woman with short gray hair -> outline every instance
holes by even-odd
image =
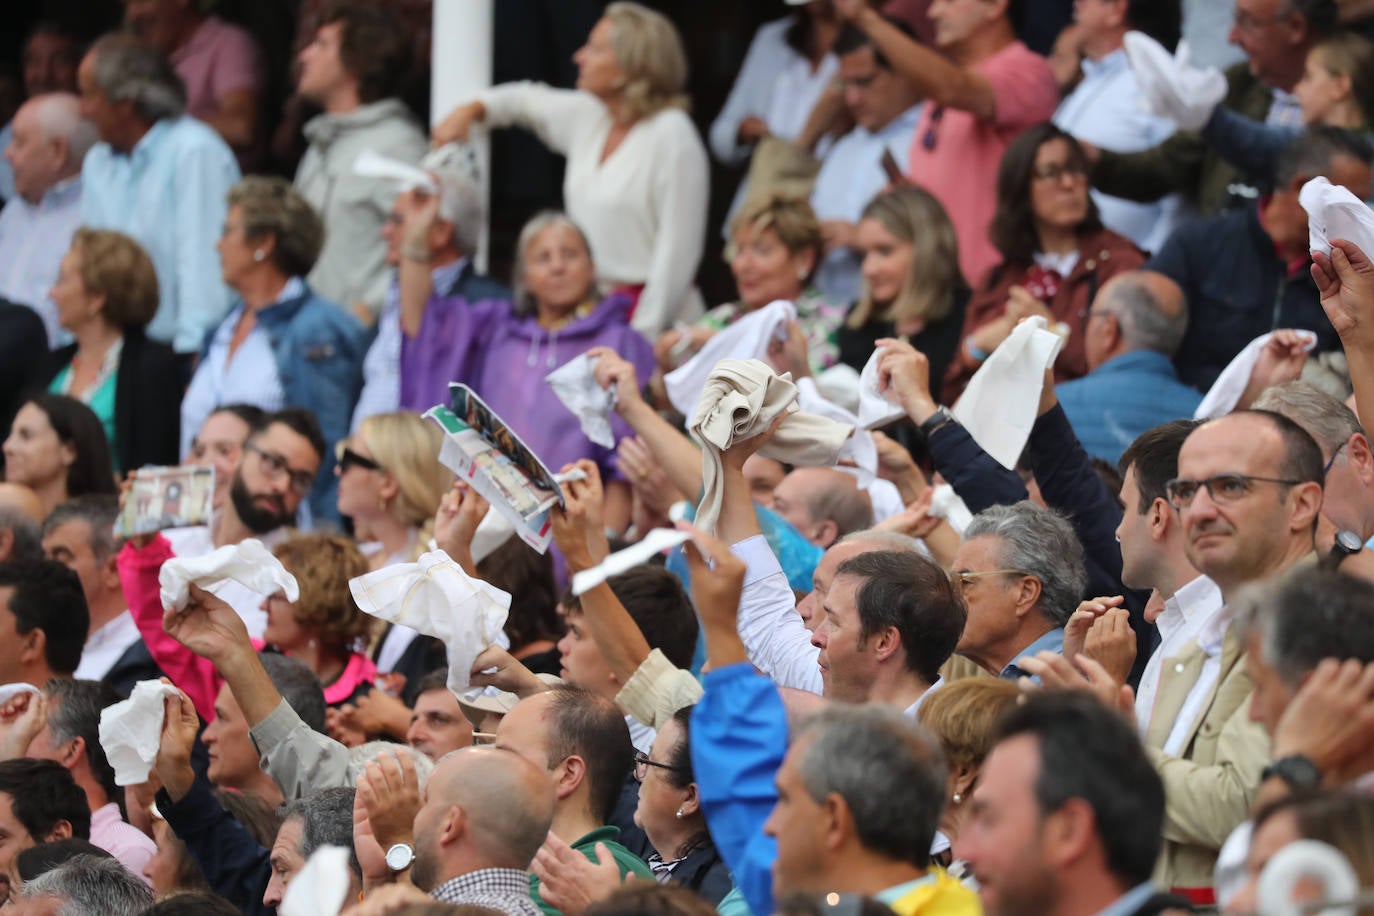
[[[315,263],[323,243],[325,229],[317,213],[288,182],[280,178],[251,176],[230,189],[228,215],[218,244],[223,280],[239,297],[234,307],[209,337],[182,404],[183,456],[189,452],[190,439],[217,405],[244,402],[271,412],[289,406],[311,410],[319,421],[329,451],[347,435],[352,407],[361,389],[366,332],[360,322],[340,306],[319,297],[303,280]],[[336,476],[325,464],[309,495],[313,518],[336,519]]]

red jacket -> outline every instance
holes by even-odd
[[[1083,376],[1087,371],[1083,342],[1083,321],[1080,317],[1088,308],[1102,286],[1116,274],[1141,268],[1146,256],[1128,239],[1105,229],[1084,237],[1080,245],[1078,262],[1048,306],[1055,318],[1069,326],[1071,333],[1055,364],[1055,379],[1059,382]],[[1004,262],[991,270],[973,294],[967,306],[961,341],[966,339],[971,333],[1003,315],[1011,287],[1022,283],[1026,268],[1010,265]],[[946,374],[941,400],[951,405],[963,391],[978,366],[969,359],[962,343]]]

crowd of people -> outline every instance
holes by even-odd
[[[123,0],[124,28],[87,42],[58,22],[39,22],[24,40],[24,100],[0,135],[0,910],[82,916],[303,912],[629,916],[1277,913],[1374,888],[1374,445],[1374,212],[1361,205],[1332,239],[1305,188],[1322,178],[1357,202],[1374,199],[1374,8],[1351,0],[862,0],[790,0],[756,33],[720,112],[693,112],[681,23],[639,2],[611,1],[574,45],[575,85],[498,84],[421,123],[409,96],[428,66],[429,3],[302,2],[292,68],[279,61],[288,33],[230,23],[196,0]],[[561,209],[536,212],[486,274],[487,201],[475,138],[520,127],[566,160]],[[443,418],[458,383],[473,391],[455,424],[505,423],[491,441],[504,473],[547,492],[519,524]],[[140,528],[136,495],[154,467],[203,483],[208,513],[165,520]],[[721,235],[734,296],[706,302],[701,259]],[[1200,87],[1182,113],[1151,94],[1161,66]],[[739,176],[724,225],[708,225],[712,175]]]

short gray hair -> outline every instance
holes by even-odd
[[[112,102],[132,101],[139,116],[153,122],[179,117],[185,112],[187,94],[185,86],[166,55],[154,46],[127,34],[109,34],[97,40],[90,53],[94,55],[93,80],[96,87]]]
[[[858,837],[865,848],[895,860],[924,867],[929,861],[930,847],[944,806],[947,770],[938,742],[898,710],[877,707],[834,704],[803,723],[792,745],[810,740],[800,752],[798,770],[807,793],[818,803],[833,793],[840,796],[850,810]]]
[[[56,916],[137,916],[154,903],[152,892],[144,882],[116,859],[85,855],[79,855],[25,883],[20,894],[24,898],[52,897],[62,901]]]
[[[89,525],[88,544],[97,563],[102,563],[117,551],[121,542],[114,536],[114,527],[120,511],[118,498],[110,494],[84,494],[57,505],[44,520],[42,526],[42,536],[47,537],[55,530],[68,522],[79,521]]]
[[[1036,577],[1041,582],[1040,612],[1056,626],[1064,626],[1082,598],[1086,583],[1084,551],[1070,523],[1057,513],[1025,500],[1013,505],[994,506],[974,516],[963,536],[966,541],[978,537],[994,537],[1000,541],[999,565]]]
[[[1374,584],[1363,578],[1311,566],[1294,569],[1274,580],[1241,588],[1235,600],[1237,625],[1244,639],[1256,638],[1261,660],[1273,669],[1288,689],[1295,691],[1322,660],[1329,658],[1374,663]]]
[[[0,530],[9,530],[13,538],[9,561],[29,561],[42,559],[44,555],[41,539],[42,535],[42,527],[22,510],[11,506],[0,506]]]
[[[1344,403],[1305,380],[1299,379],[1266,389],[1253,405],[1253,409],[1270,411],[1284,416],[1301,426],[1317,443],[1328,459],[1353,435],[1365,433],[1355,413]]]
[[[284,806],[281,815],[283,823],[292,819],[300,819],[302,828],[298,851],[302,859],[307,859],[322,846],[337,846],[350,850],[350,867],[360,874],[353,843],[353,812],[356,790],[350,787],[335,787],[322,790],[306,797],[293,800]]]
[[[1124,341],[1132,350],[1150,350],[1172,357],[1180,345],[1188,325],[1188,313],[1186,304],[1180,297],[1180,310],[1175,314],[1168,313],[1145,277],[1126,275],[1109,287],[1095,305],[1096,309],[1117,318]]]
[[[527,222],[522,229],[517,242],[512,281],[516,314],[523,317],[537,314],[537,303],[525,287],[524,277],[526,266],[526,249],[539,233],[552,226],[566,226],[571,228],[582,241],[593,266],[592,288],[587,292],[594,295],[596,290],[595,269],[595,259],[588,238],[580,227],[564,212],[553,210],[545,210],[538,213]]]
[[[918,539],[893,531],[874,528],[868,528],[848,533],[838,540],[836,544],[857,543],[873,544],[881,550],[908,552],[924,556],[928,554]]]
[[[436,179],[439,191],[438,217],[453,226],[454,245],[464,254],[469,255],[477,250],[485,217],[479,165],[472,147],[457,143],[446,145],[430,152],[421,161],[421,167]]]
[[[32,111],[44,139],[60,138],[67,142],[69,159],[72,163],[80,164],[89,150],[99,139],[94,123],[80,115],[79,98],[71,93],[57,92],[35,96],[25,103],[33,106]]]

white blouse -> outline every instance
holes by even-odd
[[[644,285],[632,325],[651,339],[678,320],[694,320],[701,312],[701,301],[692,284],[703,250],[709,191],[707,153],[688,115],[679,109],[667,109],[636,122],[618,147],[603,163],[601,157],[613,122],[603,102],[587,92],[555,89],[541,83],[523,82],[497,86],[478,95],[490,126],[521,126],[534,132],[547,146],[567,157],[563,206],[588,237],[598,277],[603,286]]]

